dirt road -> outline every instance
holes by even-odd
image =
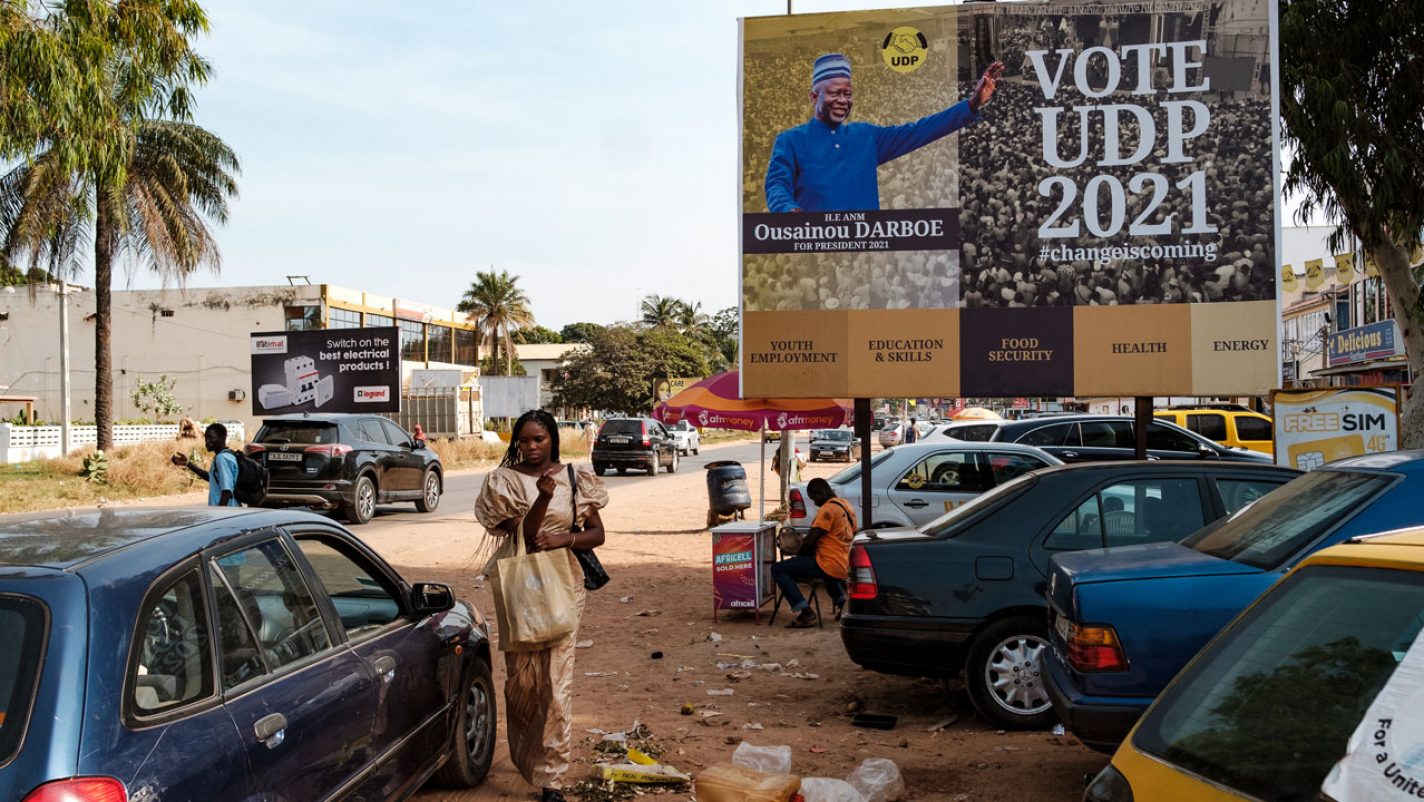
[[[691,774],[729,757],[742,738],[756,745],[791,744],[798,775],[844,778],[864,757],[889,757],[899,765],[907,782],[906,800],[956,802],[995,800],[1067,802],[1081,798],[1084,775],[1100,768],[1106,760],[1067,737],[1044,732],[1000,733],[986,727],[963,694],[938,682],[886,676],[862,670],[847,659],[833,620],[822,629],[786,631],[784,610],[773,627],[748,617],[712,620],[710,536],[705,529],[706,500],[704,464],[708,459],[737,458],[755,473],[756,445],[733,444],[703,451],[702,459],[686,459],[676,475],[606,477],[612,501],[604,516],[609,535],[600,555],[615,581],[590,597],[579,640],[592,644],[579,651],[575,700],[578,776],[594,758],[592,730],[619,732],[644,723],[665,750],[663,760]],[[491,614],[490,596],[467,563],[479,534],[469,509],[482,474],[450,476],[448,493],[436,515],[419,515],[397,505],[358,532],[411,578],[446,581]],[[533,795],[509,764],[502,747],[487,785],[470,793],[430,790],[416,796],[422,802],[531,799]],[[851,709],[898,715],[897,726],[888,732],[851,727]],[[806,476],[830,475],[844,466],[811,465]],[[680,714],[685,702],[695,706],[692,715]],[[668,799],[692,799],[687,789]]]

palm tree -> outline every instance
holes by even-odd
[[[711,324],[711,319],[707,314],[702,312],[700,302],[689,303],[685,301],[678,301],[678,307],[675,317],[678,324],[684,332],[704,328]]]
[[[77,270],[77,256],[92,244],[96,303],[95,408],[99,450],[108,450],[112,444],[111,292],[114,262],[126,255],[142,261],[165,281],[181,284],[202,266],[218,271],[221,256],[207,220],[226,222],[229,199],[237,194],[234,175],[240,169],[236,155],[216,134],[184,121],[130,117],[123,121],[123,134],[128,138],[127,161],[118,168],[75,173],[66,169],[59,147],[46,148],[0,177],[0,259],[28,253],[32,266],[46,261],[53,272]]]
[[[678,299],[668,296],[651,295],[643,299],[641,306],[642,323],[649,327],[671,327],[677,325],[680,309],[684,304]]]
[[[477,272],[475,281],[465,293],[457,307],[458,311],[466,313],[470,321],[475,324],[477,333],[476,363],[479,364],[478,341],[482,335],[488,335],[492,344],[494,364],[498,365],[500,341],[504,343],[506,362],[506,375],[513,375],[513,348],[510,334],[512,330],[534,326],[535,320],[529,308],[529,297],[517,284],[519,278],[502,269],[498,274],[492,270]]]

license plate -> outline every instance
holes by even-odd
[[[608,437],[607,442],[614,444],[626,444],[630,442],[630,438],[626,437]]]
[[[304,458],[302,452],[269,452],[267,456],[269,461],[280,461],[299,462]]]
[[[1055,628],[1059,636],[1066,642],[1069,640],[1069,633],[1071,625],[1069,619],[1062,615],[1055,616]]]

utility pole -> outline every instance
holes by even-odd
[[[59,283],[60,329],[60,378],[61,400],[61,442],[62,456],[67,456],[72,449],[71,419],[70,368],[70,355],[68,337],[68,322],[67,303],[68,291],[67,284],[61,277]]]

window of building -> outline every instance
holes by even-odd
[[[309,306],[284,306],[285,330],[290,331],[312,331],[321,329],[321,309],[319,305]]]
[[[475,354],[476,350],[476,338],[474,330],[456,329],[454,333],[454,362],[458,364],[472,366],[476,364]]]
[[[427,327],[428,337],[428,357],[430,361],[448,362],[452,360],[452,328],[445,326],[432,324]]]
[[[328,315],[328,328],[335,329],[357,328],[361,327],[361,312],[336,308],[330,308]]]
[[[402,359],[425,362],[425,327],[423,323],[417,321],[399,320],[401,349]]]
[[[395,325],[395,321],[393,317],[371,313],[365,313],[365,323],[366,327],[390,327]]]

